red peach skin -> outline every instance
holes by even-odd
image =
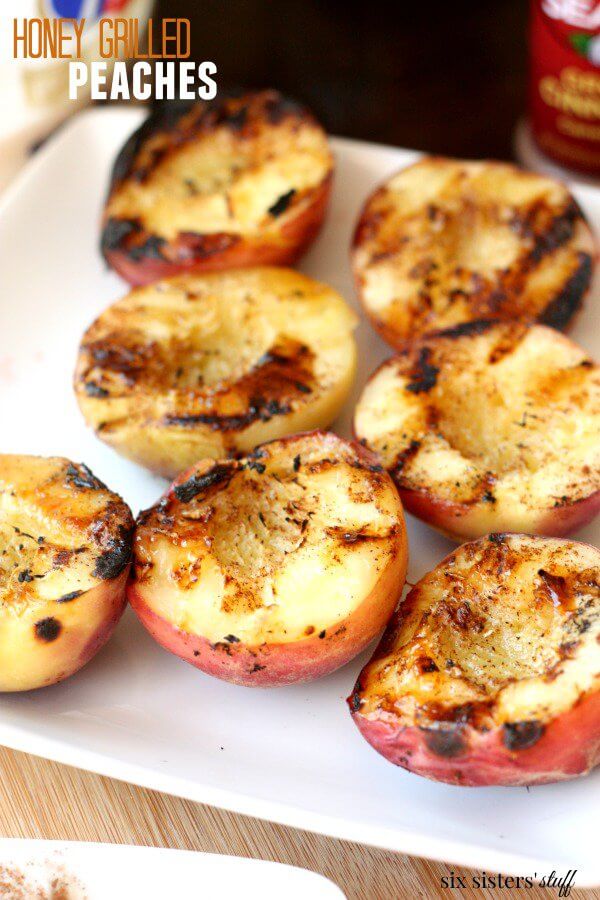
[[[503,744],[502,728],[497,728],[482,734],[466,724],[458,731],[451,731],[452,737],[438,743],[443,752],[437,753],[428,746],[428,741],[434,745],[441,732],[410,726],[402,728],[397,725],[392,714],[382,715],[376,719],[363,716],[352,708],[352,696],[349,701],[354,721],[366,740],[389,761],[410,771],[437,781],[466,786],[523,785],[550,783],[572,778],[587,773],[600,763],[600,695],[596,692],[584,698],[573,708],[547,725],[542,736],[532,747],[512,751]]]
[[[132,258],[125,249],[107,250],[104,255],[108,265],[132,286],[146,285],[185,272],[203,273],[233,268],[241,268],[262,265],[292,266],[300,259],[318,234],[325,216],[331,191],[333,176],[329,176],[315,191],[309,202],[275,234],[266,234],[261,238],[249,238],[234,234],[181,235],[174,241],[163,246],[163,252],[167,258],[148,257]]]
[[[541,522],[537,532],[541,534],[553,535],[559,537],[566,536],[586,526],[600,513],[600,489],[590,496],[577,502],[558,507],[550,512]]]
[[[491,530],[519,531],[557,537],[565,537],[586,526],[600,513],[600,491],[595,492],[585,499],[559,506],[554,509],[541,511],[541,516],[536,522],[531,515],[517,525],[513,520],[510,528],[504,523],[493,520],[487,523],[481,520],[485,518],[485,509],[467,504],[452,503],[437,497],[431,493],[398,487],[399,493],[405,510],[450,538],[460,542],[474,539]]]
[[[298,641],[247,647],[242,642],[211,644],[205,637],[185,632],[154,612],[142,597],[133,581],[128,585],[128,599],[141,622],[158,643],[166,649],[210,675],[238,684],[255,687],[269,687],[314,680],[329,674],[349,661],[362,651],[385,625],[395,606],[405,581],[407,558],[405,534],[400,534],[397,553],[403,561],[399,567],[395,558],[382,574],[372,592],[353,613],[321,638],[317,635]]]
[[[11,666],[0,674],[0,691],[26,691],[48,686],[67,679],[88,663],[106,643],[112,635],[123,613],[126,603],[125,588],[129,570],[129,566],[113,581],[101,583],[67,603],[58,605],[53,601],[28,609],[16,622],[10,623],[8,631],[0,627],[1,641],[20,642],[21,653]],[[34,639],[35,622],[51,615],[61,627],[59,637],[51,643],[44,644]]]
[[[365,739],[391,763],[433,780],[465,786],[543,784],[585,775],[600,763],[600,696],[598,634],[600,602],[598,587],[600,552],[591,545],[558,538],[515,534],[493,534],[459,547],[416,583],[396,610],[376,651],[359,676],[348,702],[352,718]]]
[[[111,583],[98,585],[79,598],[77,602],[89,610],[96,605],[101,606],[104,619],[89,636],[86,643],[82,647],[77,658],[73,660],[72,668],[61,675],[61,680],[80,669],[91,660],[108,641],[114,632],[121,618],[126,606],[126,585],[128,578],[130,565]]]

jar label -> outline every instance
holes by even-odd
[[[531,48],[530,107],[533,136],[544,153],[567,166],[594,174],[600,174],[600,0],[531,0]]]

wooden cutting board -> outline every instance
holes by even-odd
[[[557,896],[557,891],[533,887],[528,890],[443,889],[441,879],[453,872],[470,886],[473,873],[466,870],[321,836],[227,812],[81,771],[0,747],[0,836],[109,842],[167,847],[235,855],[279,861],[320,872],[338,884],[350,900],[397,900],[401,898],[492,898],[525,897],[535,900]],[[600,890],[586,891],[574,889],[570,898],[592,897],[600,899]]]

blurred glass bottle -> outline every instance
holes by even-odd
[[[0,191],[5,187],[25,161],[32,145],[41,140],[59,123],[89,101],[89,94],[82,90],[80,101],[71,101],[68,97],[68,59],[15,59],[13,55],[13,19],[62,17],[87,20],[82,40],[82,59],[87,62],[99,59],[97,21],[103,17],[139,18],[140,33],[144,33],[155,0],[1,0],[0,27]]]
[[[517,151],[522,162],[533,167],[552,170],[552,163],[595,179],[600,178],[600,0],[531,0],[529,126],[525,126],[517,140]]]

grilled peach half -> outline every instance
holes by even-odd
[[[77,399],[85,417],[101,439],[126,456],[157,473],[171,478],[200,459],[247,453],[259,443],[301,430],[327,426],[337,417],[352,385],[356,366],[355,315],[334,290],[299,273],[282,268],[264,267],[201,276],[185,275],[136,290],[106,310],[84,334],[75,379]]]
[[[595,241],[581,209],[563,184],[502,162],[470,162],[430,156],[394,175],[368,198],[355,231],[352,258],[359,295],[372,324],[393,347],[412,337],[471,321],[491,318],[537,320],[562,330],[569,324],[589,287],[596,254]]]
[[[430,779],[462,785],[520,785],[559,781],[587,773],[600,762],[600,551],[588,545],[555,538],[495,534],[461,546],[418,582],[395,613],[373,658],[361,673],[349,702],[353,718],[366,740],[391,762]]]
[[[327,674],[356,656],[385,625],[400,595],[406,573],[407,545],[401,504],[392,480],[363,450],[330,433],[311,432],[267,443],[242,460],[203,460],[177,479],[159,504],[139,515],[134,544],[134,574],[128,589],[130,603],[149,632],[162,646],[206,673],[241,685],[267,687],[311,680]]]
[[[408,344],[371,377],[359,401],[355,416],[355,433],[378,457],[397,482],[405,509],[456,540],[472,539],[492,531],[511,531],[563,536],[590,522],[600,509],[600,372],[581,348],[557,331],[542,325],[496,321],[469,323]]]
[[[107,263],[132,285],[146,284],[187,270],[212,271],[219,269],[266,264],[291,265],[302,255],[319,231],[328,205],[334,165],[326,134],[309,111],[271,89],[222,100],[166,109],[151,116],[124,146],[115,163],[103,220],[101,248]]]
[[[24,691],[53,684],[70,676],[91,659],[110,637],[125,607],[125,586],[130,564],[133,522],[130,510],[118,496],[110,491],[84,466],[64,459],[16,455],[0,455],[0,691]]]

